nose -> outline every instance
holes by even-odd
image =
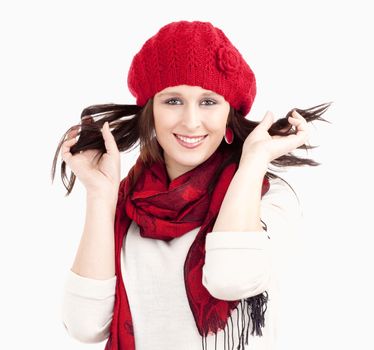
[[[197,107],[192,104],[186,104],[184,109],[183,112],[182,124],[187,128],[185,129],[194,130],[198,129],[201,125],[201,118]]]

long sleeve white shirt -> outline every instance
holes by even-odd
[[[239,300],[267,291],[269,298],[265,315],[265,326],[262,337],[249,335],[247,350],[275,350],[277,334],[277,321],[279,290],[278,279],[283,267],[287,265],[287,257],[293,245],[294,239],[300,227],[302,212],[295,194],[284,182],[278,179],[270,179],[270,189],[261,199],[261,219],[267,224],[267,232],[211,232],[206,235],[206,252],[202,283],[212,296],[224,300]],[[198,350],[202,349],[202,338],[198,332],[185,290],[183,270],[185,258],[189,249],[200,228],[200,226],[183,235],[168,242],[160,240],[141,237],[136,223],[132,222],[123,243],[121,255],[121,268],[129,301],[133,322],[136,350]],[[69,335],[82,342],[90,343],[104,341],[109,335],[115,297],[116,276],[106,280],[98,280],[81,276],[69,270],[67,275],[62,303],[62,321]],[[224,349],[224,337],[230,336],[230,347],[234,338],[235,349],[239,341],[237,323],[241,324],[241,312],[234,310],[232,314],[233,328],[229,319],[229,330],[217,332],[217,349]],[[207,349],[215,349],[215,336],[210,334],[207,338]]]

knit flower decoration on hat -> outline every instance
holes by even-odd
[[[231,74],[238,71],[240,67],[240,59],[237,52],[232,48],[225,46],[221,45],[217,50],[216,52],[216,56],[217,68],[222,72],[226,74]]]

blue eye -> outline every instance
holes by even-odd
[[[202,101],[206,101],[210,102],[207,104],[203,104],[208,106],[212,105],[215,105],[216,103],[217,102],[211,99],[205,99]],[[176,103],[169,103],[172,101],[180,101],[180,99],[174,98],[170,98],[172,99],[168,99],[165,103],[170,105],[174,105]]]
[[[215,105],[216,103],[216,101],[210,99],[206,99],[203,101],[209,101],[210,103],[206,105]]]
[[[171,99],[170,99],[165,102],[166,104],[170,104],[169,102],[172,101],[178,101],[178,99],[173,98]],[[174,103],[171,104],[172,106]]]

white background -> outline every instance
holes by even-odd
[[[0,249],[1,287],[0,310],[2,343],[0,347],[10,349],[32,348],[39,349],[104,349],[104,344],[82,344],[68,336],[60,320],[60,304],[65,276],[73,261],[83,227],[85,208],[85,194],[83,186],[77,181],[71,196],[64,198],[65,190],[59,177],[60,158],[55,181],[52,185],[50,173],[54,153],[62,135],[70,126],[78,122],[82,110],[89,105],[105,103],[135,103],[126,86],[127,73],[132,58],[144,42],[166,23],[182,19],[209,21],[223,30],[254,70],[258,86],[257,96],[248,118],[260,120],[268,109],[280,118],[293,107],[306,108],[325,102],[334,101],[325,115],[333,124],[314,122],[310,143],[320,148],[302,154],[323,163],[318,167],[293,168],[283,175],[293,186],[303,204],[305,229],[300,235],[301,247],[283,280],[283,310],[279,343],[281,349],[373,349],[372,331],[373,293],[371,264],[373,226],[372,175],[368,168],[372,162],[373,114],[373,20],[368,1],[185,1],[130,2],[120,1],[65,1],[22,1],[2,2],[0,6],[1,63],[0,67],[1,101],[1,236]],[[135,159],[135,153],[122,157],[123,177]]]

